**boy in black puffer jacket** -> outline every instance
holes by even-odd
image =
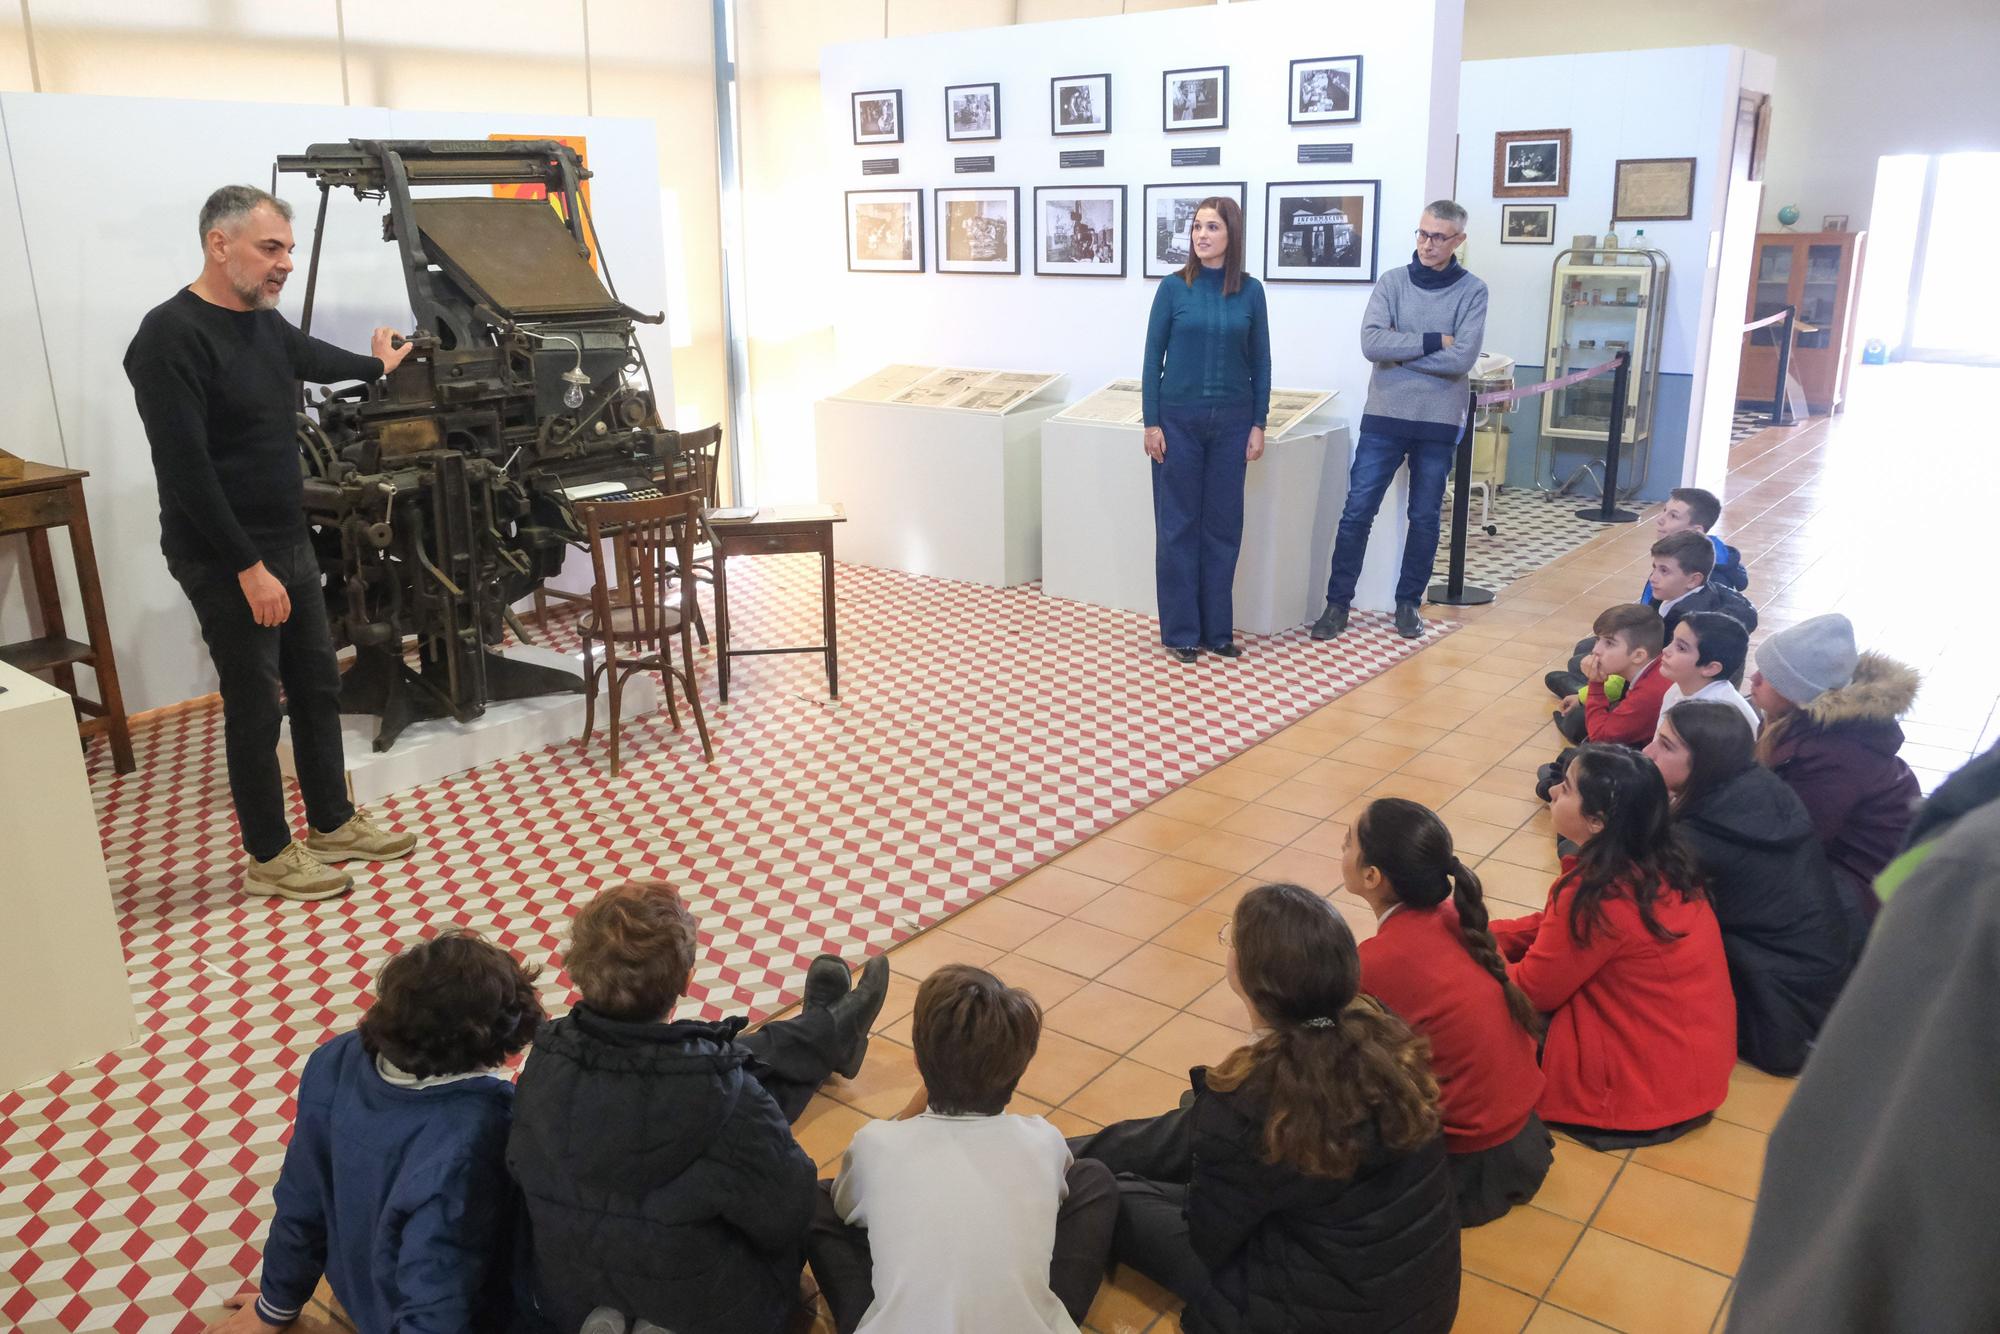
[[[846,966],[825,954],[810,967],[801,1015],[743,1035],[746,1019],[669,1021],[693,969],[697,926],[670,885],[641,881],[606,890],[577,913],[565,965],[583,1000],[567,1017],[546,1024],[519,1079],[507,1162],[528,1200],[542,1313],[561,1330],[623,1329],[626,1315],[681,1334],[777,1334],[794,1309],[815,1200],[816,1166],[789,1130],[828,1073],[856,1074],[889,981],[885,955],[871,961],[851,991]]]

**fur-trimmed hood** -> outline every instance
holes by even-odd
[[[1916,670],[1879,653],[1865,652],[1859,655],[1855,674],[1848,685],[1823,692],[1802,708],[1803,714],[1821,727],[1863,722],[1894,722],[1910,709],[1919,691],[1922,678]]]

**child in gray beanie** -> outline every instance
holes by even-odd
[[[1770,636],[1756,651],[1756,669],[1765,682],[1794,707],[1808,705],[1825,691],[1848,686],[1855,674],[1858,658],[1852,623],[1843,614],[1829,613],[1811,619]]]

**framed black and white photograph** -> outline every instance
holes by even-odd
[[[1214,197],[1231,197],[1242,209],[1247,203],[1245,182],[1151,184],[1143,188],[1142,240],[1145,247],[1143,271],[1147,278],[1160,278],[1179,272],[1192,256],[1190,228],[1201,200]]]
[[[1000,104],[1000,88],[997,82],[946,87],[946,136],[948,141],[996,140],[1001,137]]]
[[[1167,70],[1163,75],[1162,129],[1167,132],[1226,129],[1228,121],[1228,66]]]
[[[921,188],[846,191],[847,231],[847,268],[853,272],[920,273],[924,271],[924,231]]]
[[[851,114],[854,145],[864,145],[899,143],[904,141],[902,93],[900,89],[859,92],[851,94]]]
[[[1058,136],[1106,133],[1112,129],[1110,96],[1111,74],[1105,73],[1079,76],[1061,76],[1051,79],[1051,134]]]
[[[1349,56],[1301,59],[1290,61],[1289,122],[1293,125],[1314,125],[1357,121],[1360,117],[1362,56]]]
[[[1500,240],[1502,244],[1552,245],[1555,233],[1555,204],[1504,204],[1502,208]]]
[[[1498,132],[1495,136],[1493,171],[1493,195],[1497,198],[1524,197],[1567,197],[1569,191],[1570,129]]]
[[[1265,267],[1265,282],[1366,283],[1376,279],[1377,227],[1380,180],[1274,182],[1267,185]]]
[[[1823,215],[1822,231],[1829,232],[1847,232],[1849,224],[1849,215],[1840,214],[1838,215]]]
[[[1616,160],[1614,170],[1614,194],[1612,215],[1613,221],[1674,221],[1691,220],[1693,213],[1693,195],[1696,161],[1693,157]]]
[[[1015,187],[981,187],[977,188],[939,188],[934,191],[936,218],[936,272],[943,273],[1019,274],[1020,270],[1019,239],[1019,189]]]
[[[1036,242],[1034,273],[1046,276],[1125,276],[1125,243],[1126,188],[1122,186],[1061,186],[1036,187],[1034,191]]]

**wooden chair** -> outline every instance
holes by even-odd
[[[700,493],[709,507],[720,505],[719,469],[722,428],[718,423],[705,428],[675,433],[681,460],[670,479],[673,486],[690,488]],[[702,547],[693,557],[695,579],[713,586],[714,578],[712,549],[704,539],[698,537],[697,544]],[[693,612],[694,631],[701,645],[707,646],[710,639],[698,603]]]
[[[691,490],[657,500],[578,505],[592,556],[594,577],[590,609],[579,618],[578,627],[587,648],[602,645],[602,654],[586,666],[586,724],[580,744],[587,748],[593,730],[600,675],[606,678],[609,698],[609,750],[612,774],[619,773],[619,713],[624,680],[635,671],[658,671],[670,720],[677,731],[681,726],[674,697],[676,685],[683,689],[700,737],[705,759],[712,763],[714,756],[699,698],[690,633],[694,606],[693,542],[702,502],[701,493]],[[670,636],[679,639],[681,665],[674,665],[668,644]]]

